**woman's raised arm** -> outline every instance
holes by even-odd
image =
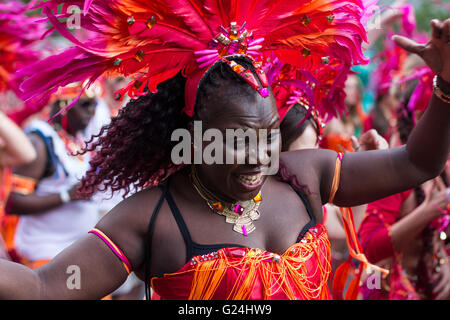
[[[443,170],[450,150],[450,103],[445,102],[434,94],[431,99],[429,107],[410,136],[408,143],[404,146],[388,150],[379,150],[344,154],[342,161],[339,186],[333,202],[335,205],[349,207],[371,202],[384,197],[407,190],[435,177]],[[402,37],[395,37],[396,43],[410,52],[420,55],[438,76],[437,86],[443,92],[450,96],[450,18],[444,22],[433,20],[431,24],[433,29],[432,39],[426,44],[422,45]],[[320,184],[320,193],[323,204],[328,202],[335,170],[336,152],[328,150],[317,150],[314,155],[310,155],[311,159],[305,159],[305,154],[300,151],[287,153],[283,159],[292,170],[301,178],[302,172],[298,164],[309,165],[315,168]]]
[[[412,132],[406,145],[401,147],[385,151],[374,151],[350,154],[345,155],[342,164],[341,179],[334,203],[341,206],[354,205],[367,202],[409,189],[435,177],[443,170],[450,150],[450,104],[433,94],[428,108],[424,115]],[[437,74],[437,87],[446,94],[450,96],[450,18],[443,22],[436,20],[431,21],[432,31],[432,39],[426,44],[419,44],[407,38],[396,36],[394,40],[399,46],[412,53],[420,55],[431,69]],[[333,176],[329,172],[325,177]]]

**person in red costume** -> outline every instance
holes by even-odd
[[[145,67],[148,72],[117,94],[134,93],[136,98],[126,105],[87,150],[98,150],[82,183],[80,193],[86,196],[105,186],[116,190],[133,186],[140,190],[114,208],[85,236],[64,250],[45,266],[34,270],[6,261],[0,261],[0,298],[67,299],[93,299],[102,297],[122,284],[131,270],[164,299],[328,299],[327,283],[330,271],[330,249],[326,231],[322,224],[322,205],[328,201],[341,206],[354,206],[406,190],[434,177],[442,170],[449,153],[450,108],[446,98],[450,91],[450,65],[444,59],[450,52],[447,38],[450,32],[450,20],[433,22],[434,35],[427,45],[419,45],[402,38],[397,39],[398,44],[406,49],[420,54],[439,75],[431,105],[411,136],[406,147],[349,154],[340,157],[332,150],[302,150],[280,154],[280,167],[277,175],[263,175],[272,152],[259,152],[256,163],[175,164],[171,157],[174,145],[171,138],[175,128],[195,132],[195,120],[201,120],[203,128],[225,133],[227,128],[276,133],[279,125],[278,109],[262,67],[269,59],[258,60],[259,54],[276,55],[292,62],[326,63],[322,53],[331,52],[323,43],[332,44],[343,59],[352,57],[348,63],[365,60],[357,54],[364,35],[361,25],[362,2],[319,1],[317,6],[289,1],[254,1],[252,6],[233,7],[234,1],[207,2],[193,1],[180,6],[168,1],[138,2],[93,0],[83,20],[100,34],[92,41],[105,40],[104,33],[115,36],[102,43],[93,43],[71,48],[57,57],[58,65],[49,65],[56,58],[51,57],[38,64],[48,76],[87,78],[108,71],[126,70],[132,73]],[[114,42],[118,29],[98,27],[100,21],[110,22],[116,19],[99,19],[98,12],[120,18],[120,32],[127,32],[127,42]],[[79,291],[67,286],[67,265],[77,265],[82,275]],[[53,89],[51,83],[39,83],[32,75],[23,85],[31,90],[26,95]],[[44,9],[58,30],[71,37],[57,22],[48,3],[59,5],[57,1],[45,2]],[[312,41],[305,35],[319,27],[327,30]],[[209,146],[211,141],[203,141],[188,150]],[[232,144],[215,151],[232,152],[236,147]],[[274,147],[275,153],[281,147],[274,137],[269,138]],[[250,157],[250,148],[245,148],[245,157]],[[339,41],[325,35],[339,35]]]
[[[2,227],[1,223],[3,220],[6,203],[10,192],[13,185],[12,180],[12,167],[23,165],[32,162],[36,157],[36,153],[31,143],[23,131],[8,118],[5,114],[0,111],[0,258],[9,258],[1,232],[2,231]]]
[[[365,216],[358,233],[365,253],[369,260],[391,270],[389,277],[381,277],[378,287],[374,287],[364,282],[360,289],[362,299],[450,299],[450,265],[447,253],[445,249],[446,230],[450,219],[449,212],[450,190],[448,183],[450,179],[450,172],[447,161],[446,168],[439,177],[428,181],[421,186],[394,195],[369,204]],[[404,94],[403,105],[398,111],[398,128],[395,134],[401,143],[406,143],[414,125],[422,114],[422,110],[409,110],[407,106],[411,95],[417,85],[417,81],[410,81]]]
[[[306,115],[309,108],[297,103],[291,107],[283,119],[280,125],[280,131],[283,143],[282,151],[290,151],[306,149],[318,149],[322,134],[320,129],[323,123],[321,119],[315,111],[304,121]],[[334,274],[337,268],[345,262],[349,253],[347,245],[347,234],[339,208],[331,204],[325,204],[323,207],[323,223],[327,230],[331,247],[331,259],[332,273]],[[388,149],[388,142],[374,130],[370,130],[362,135],[360,138],[353,141],[355,147],[360,152],[370,150],[377,150]],[[367,205],[363,205],[352,208],[355,224],[355,230],[359,227],[365,212]]]

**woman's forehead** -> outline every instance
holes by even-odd
[[[257,128],[267,128],[277,126],[279,125],[279,117],[275,100],[272,95],[266,98],[259,96],[255,96],[253,99],[243,98],[224,99],[215,103],[211,103],[208,107],[209,111],[207,116],[203,120],[206,127],[229,128],[238,128],[242,127]]]

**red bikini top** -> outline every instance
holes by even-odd
[[[327,283],[331,269],[330,260],[330,246],[326,230],[323,225],[319,224],[310,229],[301,240],[290,247],[281,255],[259,249],[240,247],[226,247],[205,255],[193,256],[179,271],[151,279],[151,285],[155,292],[164,299],[176,299],[183,300],[187,299],[202,300],[249,299],[253,300],[270,299],[327,299],[329,295]]]

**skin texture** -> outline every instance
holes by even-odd
[[[352,206],[369,202],[410,188],[434,177],[442,170],[448,155],[450,142],[449,120],[450,107],[434,97],[430,107],[410,138],[407,146],[391,150],[371,151],[345,155],[342,166],[340,187],[336,194],[335,203],[341,206]],[[98,299],[111,292],[125,281],[127,274],[121,262],[101,240],[92,234],[87,234],[57,256],[49,263],[35,271],[4,261],[0,261],[0,298],[65,299]],[[306,210],[299,198],[288,184],[280,182],[274,177],[268,176],[262,189],[264,200],[260,208],[261,219],[257,221],[256,230],[246,238],[232,230],[231,225],[224,224],[223,217],[213,214],[194,190],[188,178],[188,171],[180,171],[171,178],[171,192],[182,214],[194,241],[204,244],[233,243],[264,249],[281,254],[294,243],[301,229],[309,220]],[[147,189],[124,200],[101,220],[97,227],[110,237],[123,251],[131,263],[139,278],[143,278],[145,237],[152,210],[161,193],[159,189]],[[281,159],[301,184],[307,185],[310,192],[308,198],[317,221],[322,221],[321,205],[328,201],[337,153],[326,150],[301,150],[281,154]],[[185,262],[185,244],[166,203],[164,203],[156,222],[152,245],[151,276],[178,270]],[[271,121],[261,119],[258,123],[252,122],[254,106],[244,99],[242,103],[243,107],[224,114],[221,120],[221,126],[236,126],[236,119],[242,119],[240,126],[266,128]],[[81,290],[71,290],[66,286],[68,265],[78,265],[81,272]],[[212,179],[206,185],[227,195],[232,182]],[[262,103],[260,112],[265,115],[273,114],[274,103]],[[433,46],[426,50],[438,50],[436,54],[443,54],[447,51]],[[210,104],[207,109],[220,112],[218,105]],[[450,66],[446,66],[443,74],[450,73]],[[206,176],[206,166],[202,165],[201,171]],[[223,171],[238,173],[237,168]],[[445,41],[435,38],[434,42]],[[450,19],[446,23],[450,26]]]

